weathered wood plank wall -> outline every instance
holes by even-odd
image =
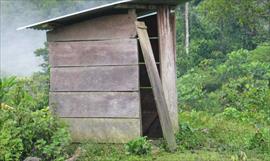
[[[139,91],[138,83],[139,79],[138,78],[138,65],[134,66],[107,66],[85,67],[77,67],[55,68],[51,68],[51,91],[109,91]]]
[[[93,141],[97,141],[103,143],[125,143],[139,136],[140,136],[140,119],[136,119],[102,118],[64,118],[65,121],[69,124],[71,129],[72,129],[72,137],[74,142],[81,142],[86,140],[87,138],[92,140]]]
[[[140,111],[139,107],[140,99],[138,92],[56,92],[50,94],[50,100],[58,104],[52,105],[57,107],[55,112],[59,114],[60,117],[84,117],[103,118],[110,117],[129,118],[135,118],[140,119]]]
[[[118,40],[96,41],[90,41],[68,42],[53,42],[49,43],[50,60],[49,61],[52,67],[73,66],[88,66],[93,65],[91,66],[104,65],[134,65],[138,64],[138,56],[137,39],[125,39],[123,40]]]
[[[136,17],[131,13],[104,16],[67,26],[61,27],[47,33],[49,44],[49,54],[51,69],[50,103],[56,113],[70,124],[71,135],[74,141],[92,140],[99,142],[121,143],[126,142],[141,135],[141,114],[139,92],[139,68],[138,47],[135,24]]]
[[[48,42],[55,41],[65,41],[96,40],[104,40],[119,39],[134,38],[136,35],[136,30],[134,24],[134,19],[135,21],[134,15],[128,14],[120,14],[112,15],[105,16],[78,23],[71,25],[60,27],[52,31],[47,32],[47,40]]]

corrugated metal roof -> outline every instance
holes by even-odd
[[[40,22],[18,28],[17,30],[28,29],[28,28],[42,30],[50,30],[55,26],[59,24],[64,25],[91,18],[91,16],[101,14],[103,14],[107,12],[118,13],[124,10],[122,9],[113,9],[116,5],[128,3],[129,4],[150,4],[148,5],[157,4],[163,4],[176,5],[182,2],[189,1],[187,0],[122,0],[116,2],[88,9],[73,13],[58,17]]]

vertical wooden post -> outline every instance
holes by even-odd
[[[175,56],[174,41],[172,27],[170,21],[170,9],[168,5],[163,5],[158,7],[157,15],[158,23],[159,40],[160,56],[160,66],[161,78],[165,96],[169,111],[169,113],[172,123],[174,129],[174,133],[178,131],[178,113],[177,100],[176,79],[176,73]]]

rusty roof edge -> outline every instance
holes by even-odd
[[[104,5],[99,6],[84,10],[77,12],[76,12],[62,16],[58,17],[43,21],[36,23],[21,27],[20,27],[15,30],[21,30],[35,27],[36,26],[42,25],[50,22],[65,18],[76,15],[81,14],[83,13],[92,11],[104,8],[113,6],[119,4],[130,2],[134,1],[132,0],[122,0],[120,1],[119,1],[111,3]]]

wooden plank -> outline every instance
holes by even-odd
[[[155,5],[138,4],[120,4],[118,5],[117,5],[113,8],[122,9],[138,9],[149,10],[153,10],[157,9],[157,6]]]
[[[175,63],[176,61],[177,54],[176,51],[177,53],[176,49],[177,41],[176,43],[177,39],[176,41],[177,34],[176,27],[176,17],[175,12],[171,13],[170,14],[170,23],[172,34],[173,42],[173,46],[175,58]],[[175,69],[176,67],[176,62],[175,64]]]
[[[159,38],[160,58],[160,67],[161,79],[167,104],[168,105],[170,117],[172,121],[174,132],[177,132],[179,127],[178,124],[178,112],[177,101],[176,80],[176,67],[174,47],[173,34],[171,25],[170,20],[170,10],[168,6],[164,5],[163,6],[159,6],[158,13],[157,12],[158,20],[158,28],[159,34],[160,40]]]
[[[138,64],[138,49],[137,45],[138,43],[136,39],[122,39],[124,40],[96,41],[92,41],[70,42],[49,42],[49,52],[50,64],[52,67],[71,66],[80,66],[103,65],[125,65]]]
[[[109,118],[113,117],[124,118],[140,118],[140,98],[138,92],[55,92],[50,92],[50,107],[53,107],[55,113],[60,117],[78,117],[83,118],[81,117]]]
[[[51,31],[47,32],[47,40],[48,42],[55,41],[63,41],[86,40],[94,40],[109,39],[113,39],[134,38],[136,35],[136,31],[134,23],[135,19],[134,16],[127,14],[111,14],[113,15],[109,15],[96,18],[82,22],[77,23],[60,27],[57,28]]]
[[[146,65],[147,70],[153,90],[154,95],[155,99],[162,129],[163,135],[167,142],[170,150],[173,151],[176,149],[176,142],[173,130],[172,124],[169,113],[165,98],[164,93],[159,75],[158,70],[156,66],[153,52],[147,31],[147,27],[146,27],[144,22],[136,22],[137,34],[138,32],[139,39],[142,49],[144,58]]]
[[[51,91],[71,91],[69,92],[75,91],[79,92],[80,91],[138,91],[139,87],[139,74],[138,65],[136,66],[110,66],[88,67],[79,67],[51,68],[51,79],[50,83]]]
[[[70,127],[71,135],[73,142],[94,141],[94,142],[103,143],[126,143],[131,140],[141,136],[140,119],[111,119],[105,118],[107,119],[95,118],[64,118],[66,119],[62,119],[67,122],[67,123]]]

